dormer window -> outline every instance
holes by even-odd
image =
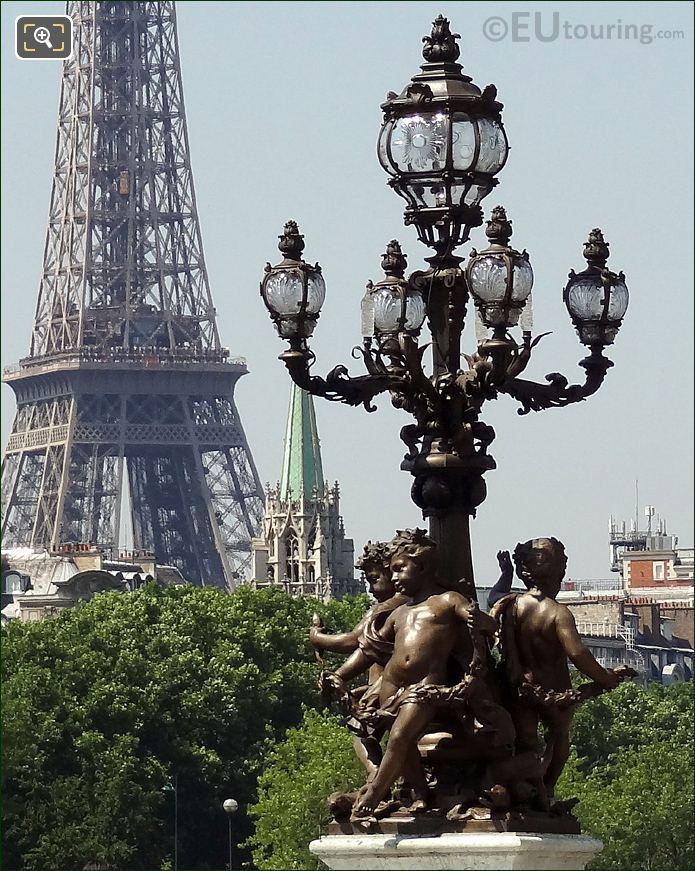
[[[7,595],[20,594],[25,592],[32,587],[29,576],[14,570],[10,570],[3,573],[2,580],[2,593]]]

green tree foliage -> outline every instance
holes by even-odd
[[[306,635],[312,612],[319,609],[327,626],[334,631],[348,630],[365,610],[367,597],[324,605],[307,600],[294,600],[279,590],[256,591],[242,586],[230,597],[215,589],[187,587],[164,590],[152,585],[132,594],[104,594],[53,619],[34,624],[11,623],[3,632],[3,868],[81,868],[91,863],[121,868],[158,868],[173,851],[173,794],[165,788],[178,776],[180,867],[222,867],[226,860],[226,820],[220,802],[234,796],[242,807],[255,800],[255,783],[267,754],[288,728],[301,722],[303,706],[317,704],[317,666]],[[240,840],[250,833],[249,819],[241,811],[235,818],[235,832]]]
[[[576,717],[573,754],[559,784],[559,791],[565,796],[577,796],[581,801],[576,811],[585,832],[602,840],[605,848],[589,867],[599,869],[691,869],[695,863],[693,847],[694,788],[693,775],[693,714],[692,681],[667,688],[654,684],[646,688],[629,683],[582,707]]]
[[[573,721],[572,739],[583,771],[588,771],[593,765],[605,763],[611,755],[622,749],[636,749],[646,744],[664,740],[687,741],[692,731],[693,714],[692,681],[675,684],[667,688],[659,684],[650,684],[646,687],[632,682],[623,683],[616,689],[580,707]]]
[[[259,780],[259,801],[249,810],[256,821],[255,833],[249,841],[254,848],[254,866],[259,869],[314,869],[319,867],[318,860],[308,851],[308,844],[324,830],[329,816],[326,797],[336,790],[345,791],[360,785],[364,778],[364,770],[357,761],[352,749],[351,734],[329,714],[307,709],[301,728],[289,730],[286,739],[269,756],[267,765]]]

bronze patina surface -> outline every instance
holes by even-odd
[[[502,575],[496,589],[502,594],[487,614],[465,593],[466,583],[448,584],[439,575],[437,544],[421,529],[400,530],[389,543],[368,543],[360,563],[378,600],[352,632],[330,637],[316,622],[309,634],[316,649],[344,653],[347,660],[334,672],[321,671],[323,692],[338,699],[354,739],[356,753],[366,771],[366,781],[352,792],[330,796],[329,803],[334,819],[329,832],[430,833],[468,831],[529,831],[577,834],[580,826],[571,811],[576,802],[555,800],[554,788],[569,755],[570,723],[579,704],[613,688],[636,673],[627,668],[604,669],[583,644],[569,608],[555,600],[568,564],[563,544],[554,538],[538,538],[518,544],[513,555],[516,573],[526,586],[526,592],[509,592],[511,561],[507,551],[498,554]],[[573,689],[567,660],[590,681]],[[368,683],[352,691],[349,683],[367,671]]]

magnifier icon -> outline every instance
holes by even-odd
[[[54,50],[50,40],[50,33],[49,29],[43,26],[38,26],[34,31],[34,38],[37,43],[45,45],[51,50]]]

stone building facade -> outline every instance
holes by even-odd
[[[693,649],[693,602],[683,601],[659,602],[649,597],[599,596],[592,598],[586,595],[577,600],[563,599],[571,610],[582,638],[595,657],[604,667],[611,668],[625,664],[635,669],[642,680],[666,683],[692,678],[695,653]]]
[[[144,584],[153,581],[162,586],[180,585],[187,582],[176,567],[157,564],[152,553],[143,550],[122,552],[115,557],[88,543],[63,544],[55,551],[26,547],[3,549],[1,581],[2,587],[1,616],[3,622],[14,619],[30,622],[39,620],[86,601],[103,592],[132,592]]]

